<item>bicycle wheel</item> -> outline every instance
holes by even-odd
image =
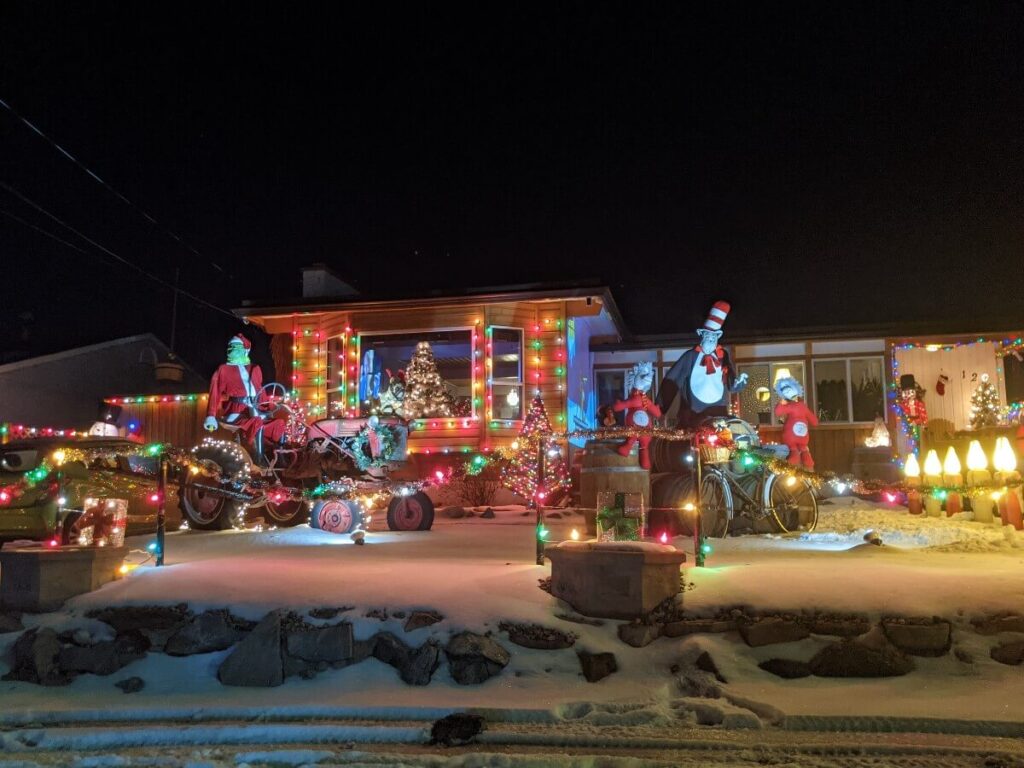
[[[729,524],[734,512],[732,491],[726,478],[720,471],[706,468],[701,477],[701,530],[704,536],[715,538],[725,537]]]
[[[818,518],[818,504],[814,488],[809,482],[790,476],[784,476],[771,473],[766,476],[763,494],[763,498],[779,531],[784,533],[797,532],[811,532],[815,529]]]

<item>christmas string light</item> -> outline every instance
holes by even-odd
[[[119,405],[144,404],[146,403],[163,404],[175,404],[175,405],[192,403],[200,401],[204,401],[208,398],[208,394],[204,393],[198,393],[194,394],[188,394],[170,395],[166,394],[148,395],[139,395],[121,396],[105,398],[104,402],[108,404]]]

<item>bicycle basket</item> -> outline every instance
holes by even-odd
[[[699,447],[700,460],[704,463],[723,463],[730,461],[731,452],[731,448],[716,445],[706,444],[701,444]]]

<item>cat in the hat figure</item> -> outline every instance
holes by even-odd
[[[775,416],[784,422],[782,441],[789,449],[788,460],[790,464],[801,465],[807,469],[814,469],[814,461],[809,448],[810,433],[809,427],[818,425],[818,417],[806,404],[803,398],[804,392],[799,382],[794,377],[782,377],[775,384],[776,394],[781,398],[775,409]]]
[[[615,412],[626,410],[626,427],[645,428],[653,427],[653,418],[661,418],[662,412],[658,405],[648,397],[648,393],[653,384],[654,373],[652,362],[641,362],[636,364],[627,376],[627,388],[630,396],[624,400],[619,400],[612,406]],[[622,456],[627,456],[635,443],[639,442],[639,465],[645,469],[650,469],[649,445],[652,438],[648,436],[630,436],[617,450]]]
[[[273,415],[275,407],[268,394],[262,389],[263,377],[261,367],[250,364],[249,355],[251,343],[244,335],[238,334],[229,340],[226,363],[219,366],[211,379],[206,417],[204,421],[204,429],[215,432],[219,426],[219,420],[238,427],[250,445],[255,444],[261,428],[263,444],[280,445],[284,440],[287,429],[287,420]]]
[[[693,428],[699,426],[705,418],[729,415],[729,397],[746,386],[748,377],[745,372],[737,376],[728,351],[719,344],[722,334],[722,326],[730,309],[728,302],[718,301],[712,307],[702,327],[696,330],[699,340],[695,347],[686,351],[666,374],[659,391],[658,406],[667,414],[677,396],[681,399],[676,423],[679,428]]]

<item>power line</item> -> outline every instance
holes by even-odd
[[[218,271],[226,274],[226,270],[202,254],[174,232],[161,224],[151,215],[126,197],[100,177],[63,147],[34,124],[15,110],[10,104],[0,98],[0,105],[7,109],[10,113],[35,133],[50,144],[58,151],[93,179],[126,204],[133,208],[148,221],[195,255],[207,262]]]
[[[0,179],[0,187],[12,194],[25,203],[99,250],[151,280],[200,304],[230,317],[235,320],[239,319],[234,314],[212,303],[178,287],[158,276],[151,273],[93,240],[78,230],[21,193],[16,189]]]

